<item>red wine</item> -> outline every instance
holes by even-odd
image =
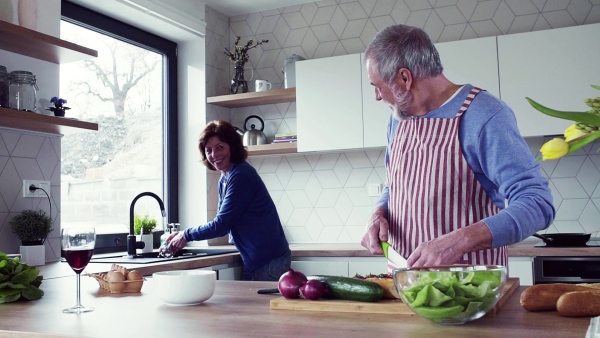
[[[72,250],[68,249],[63,251],[64,257],[68,263],[77,274],[81,273],[90,261],[94,251],[94,249]]]

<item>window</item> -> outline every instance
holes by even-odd
[[[177,167],[176,44],[162,38],[71,3],[62,0],[61,38],[98,51],[99,58],[60,65],[60,96],[67,101],[67,117],[97,122],[101,126],[99,132],[65,135],[62,140],[61,185],[61,226],[94,225],[99,235],[96,252],[102,252],[104,245],[121,252],[126,242],[122,240],[115,242],[115,234],[129,233],[129,215],[131,200],[141,192],[149,191],[159,195],[164,202],[168,220],[178,220],[177,181]],[[162,217],[157,201],[150,197],[142,197],[135,205],[135,214],[142,216],[147,214],[158,221],[157,231],[162,230]]]

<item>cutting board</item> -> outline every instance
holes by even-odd
[[[315,301],[303,299],[287,299],[281,297],[270,300],[270,308],[274,310],[297,310],[301,311],[334,312],[370,313],[383,314],[406,315],[415,315],[413,311],[400,300],[383,300],[376,302],[361,302],[342,300],[319,300]],[[495,316],[508,299],[520,285],[518,278],[508,278],[499,300],[495,306],[485,316]]]

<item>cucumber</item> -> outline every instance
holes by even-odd
[[[329,289],[331,297],[338,299],[366,302],[374,302],[380,300],[383,296],[384,290],[379,284],[369,281],[346,277],[337,276],[316,275],[312,276],[307,276],[308,281],[312,279],[318,280],[327,285]]]

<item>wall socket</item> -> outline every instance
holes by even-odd
[[[46,197],[46,195],[43,191],[38,189],[33,192],[30,191],[29,188],[32,184],[37,187],[44,189],[48,194],[48,197],[51,196],[50,189],[50,181],[34,180],[23,180],[23,197],[25,198],[36,197]]]

